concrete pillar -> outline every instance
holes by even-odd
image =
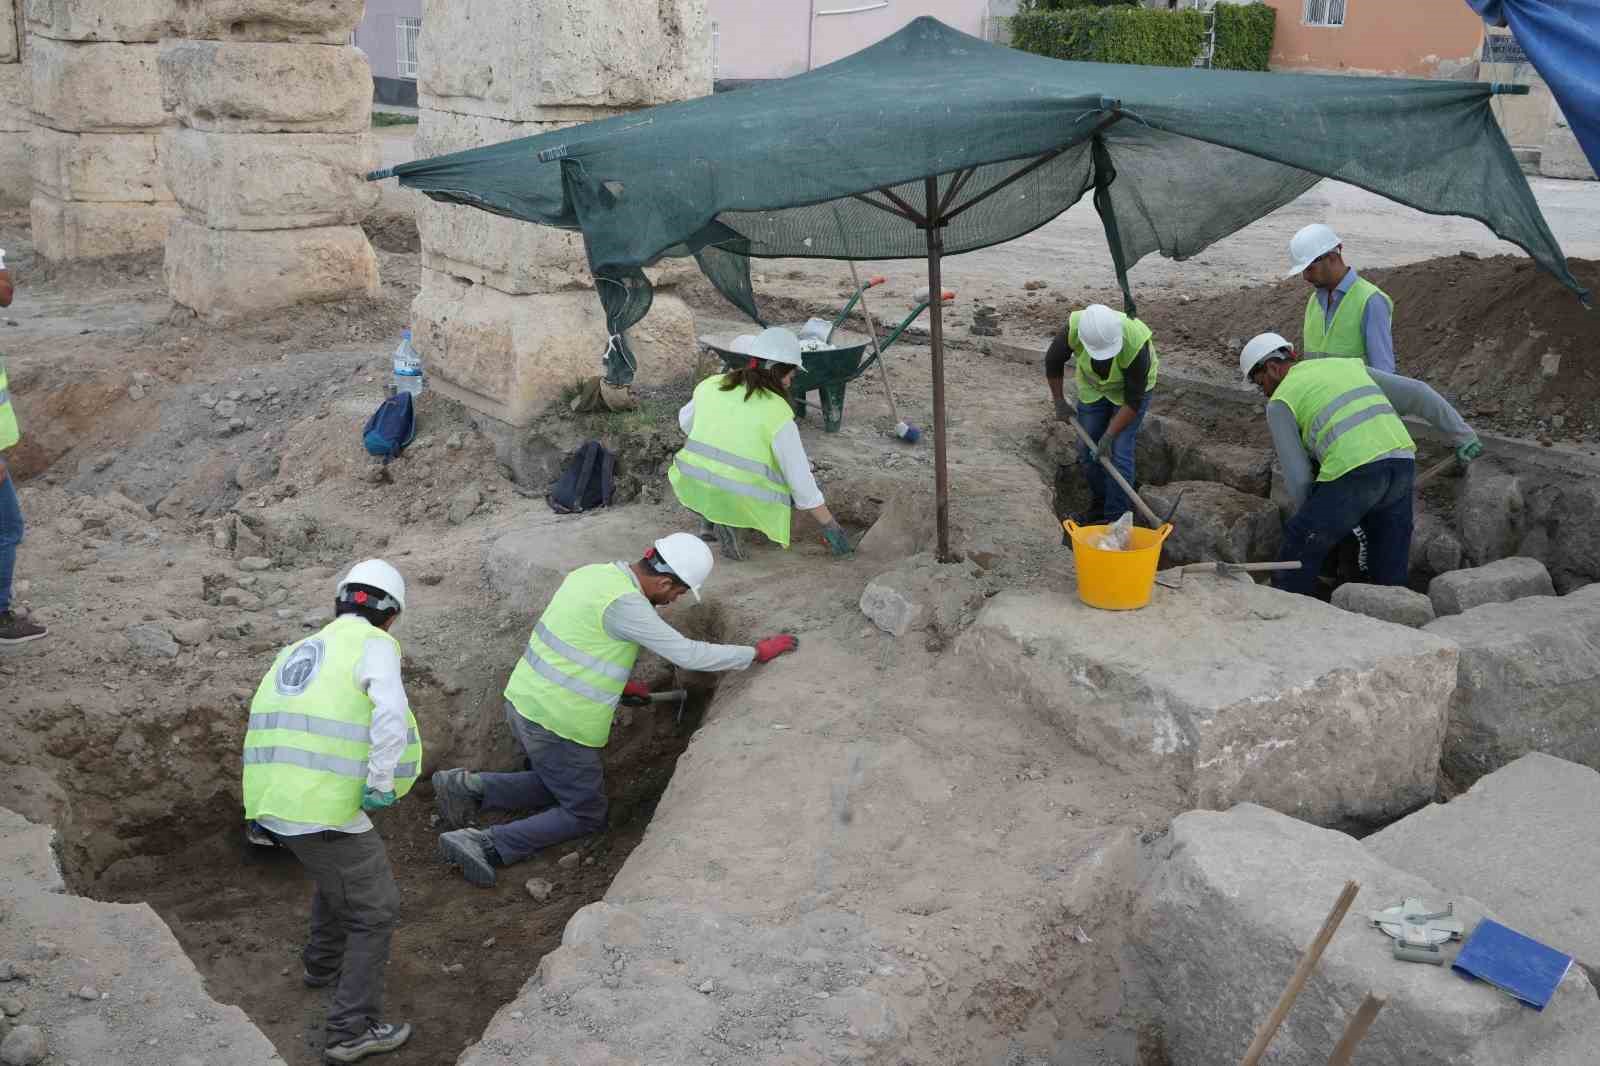
[[[25,42],[22,11],[17,0],[0,0],[0,209],[26,206],[31,196],[32,181],[29,166],[28,139],[31,128],[29,103],[31,94],[24,54]]]
[[[39,256],[55,260],[84,259],[159,249],[176,209],[161,172],[159,146],[161,129],[168,121],[161,104],[157,65],[160,38],[174,32],[180,17],[179,0],[20,0],[24,5],[33,128],[31,145],[33,243]]]
[[[466,5],[450,0],[425,0],[420,50],[418,157],[422,158],[526,136],[661,103],[710,94],[711,78],[706,0],[618,0],[599,9],[581,0],[504,0],[492,5]],[[512,426],[525,426],[569,384],[598,373],[608,334],[579,236],[419,197],[418,226],[422,244],[422,289],[413,306],[413,336],[426,362],[430,383],[468,406]],[[685,271],[668,270],[648,317],[630,333],[642,383],[659,382],[691,370],[696,357],[692,314],[670,287]]]
[[[174,123],[163,133],[159,150],[166,181],[180,209],[166,239],[166,279],[172,299],[212,321],[228,321],[294,305],[378,293],[377,259],[358,223],[376,204],[379,192],[364,176],[381,163],[371,128],[372,79],[368,61],[347,42],[364,9],[363,0],[179,0],[184,12],[181,35],[162,40],[159,57],[160,99]]]

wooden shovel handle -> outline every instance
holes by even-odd
[[[1099,463],[1103,468],[1134,504],[1140,513],[1150,524],[1151,528],[1159,529],[1164,523],[1136,492],[1105,455],[1099,455]],[[1097,444],[1074,418],[1069,417],[1068,421],[1084,444],[1093,450]]]
[[[1457,460],[1453,454],[1430,467],[1415,478],[1414,483],[1414,490],[1419,491],[1429,483],[1434,480],[1453,467],[1457,465]]]
[[[1328,1066],[1349,1066],[1356,1048],[1372,1026],[1378,1014],[1386,1004],[1386,998],[1368,993],[1356,1011],[1351,1017],[1345,1030],[1328,1061]]]
[[[1240,1066],[1258,1066],[1276,1032],[1288,1014],[1294,1002],[1318,964],[1322,955],[1354,901],[1360,887],[1358,882],[1352,880],[1347,882],[1311,945],[1307,948],[1273,1012],[1262,1025],[1241,1061]]]

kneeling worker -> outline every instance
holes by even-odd
[[[1130,485],[1134,483],[1137,433],[1148,410],[1151,390],[1155,387],[1159,363],[1150,328],[1141,321],[1098,303],[1071,314],[1067,329],[1053,340],[1045,359],[1046,378],[1059,420],[1066,421],[1073,412],[1063,394],[1064,366],[1069,355],[1073,358],[1078,402],[1076,413],[1079,424],[1096,443],[1095,448],[1079,447],[1079,456],[1091,494],[1091,506],[1080,518],[1080,525],[1114,522],[1133,506],[1120,487],[1110,480],[1097,459],[1105,453]]]
[[[357,564],[336,587],[335,620],[312,636],[281,651],[253,697],[243,754],[244,815],[297,857],[314,881],[310,936],[302,954],[304,984],[314,988],[337,985],[326,1021],[325,1060],[348,1064],[401,1047],[411,1036],[410,1024],[381,1022],[383,985],[400,899],[383,843],[365,812],[388,808],[412,789],[422,761],[421,739],[401,681],[400,645],[389,632],[404,608],[405,588],[401,575],[389,563],[374,559]]]
[[[743,670],[753,662],[765,663],[799,646],[795,636],[784,634],[760,640],[754,647],[710,644],[688,639],[660,618],[655,608],[673,603],[686,591],[696,596],[714,566],[710,548],[694,534],[675,533],[656,541],[639,561],[592,564],[569,573],[540,617],[504,692],[507,722],[530,762],[529,771],[479,774],[459,768],[436,772],[432,778],[439,816],[452,831],[440,835],[441,855],[475,885],[494,885],[497,867],[522,861],[542,849],[604,828],[607,810],[601,751],[608,741],[620,697],[649,695],[644,683],[628,681],[641,644],[682,669],[705,672]],[[543,809],[532,816],[484,830],[463,828],[480,807],[500,810]]]
[[[725,558],[738,561],[746,558],[738,530],[752,527],[787,549],[790,542],[791,504],[811,514],[821,527],[823,538],[834,556],[847,555],[853,550],[845,533],[826,506],[814,479],[794,418],[788,394],[796,372],[803,369],[800,341],[792,331],[772,326],[753,338],[748,345],[749,365],[708,379],[697,385],[690,403],[680,410],[679,422],[688,439],[669,469],[669,481],[679,501],[715,530]]]
[[[1408,578],[1416,447],[1402,420],[1403,415],[1420,417],[1453,439],[1459,463],[1468,464],[1482,452],[1481,442],[1461,417],[1435,390],[1420,381],[1372,370],[1352,358],[1304,360],[1281,335],[1266,332],[1254,338],[1241,350],[1241,374],[1268,396],[1267,415],[1276,450],[1296,510],[1285,526],[1280,561],[1301,560],[1302,569],[1278,574],[1278,588],[1310,595],[1329,551],[1358,524],[1368,535],[1372,579],[1382,585],[1404,585]]]

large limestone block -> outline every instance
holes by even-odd
[[[582,117],[558,112],[571,107],[636,108],[707,95],[711,92],[710,37],[705,0],[613,0],[602,19],[585,0],[504,0],[495,4],[466,5],[452,0],[425,0],[418,99],[424,108],[522,121]]]
[[[1571,478],[1541,486],[1528,494],[1526,531],[1519,546],[1518,554],[1535,556],[1548,562],[1556,590],[1563,593],[1600,579],[1600,483],[1593,479]]]
[[[1331,598],[1332,605],[1341,609],[1412,628],[1421,628],[1436,618],[1433,605],[1428,597],[1401,586],[1383,586],[1350,582],[1335,588]]]
[[[1551,126],[1542,147],[1540,159],[1540,174],[1545,177],[1584,180],[1595,180],[1596,174],[1570,126],[1563,120]]]
[[[17,0],[0,0],[0,64],[15,64],[21,59],[21,42],[17,32],[16,7]]]
[[[1147,935],[1136,939],[1139,978],[1148,988],[1150,1019],[1162,1029],[1171,1066],[1211,1066],[1239,1061],[1262,1020],[1267,1017],[1347,878],[1360,882],[1361,891],[1273,1042],[1269,1062],[1307,1066],[1326,1062],[1349,1016],[1368,992],[1386,998],[1386,1005],[1358,1050],[1356,1062],[1413,1066],[1569,1066],[1592,1063],[1600,1040],[1600,1001],[1582,969],[1572,968],[1544,1012],[1534,1012],[1486,983],[1463,980],[1449,968],[1396,962],[1385,934],[1371,927],[1368,914],[1415,895],[1440,906],[1450,900],[1469,931],[1493,912],[1475,895],[1448,893],[1435,883],[1391,866],[1346,835],[1319,828],[1246,804],[1224,813],[1190,812],[1176,818],[1139,903]],[[1452,959],[1459,945],[1444,949]]]
[[[1072,592],[1006,592],[992,598],[957,645],[993,682],[996,700],[1018,700],[1059,723],[1079,746],[1123,768],[1175,773],[1194,806],[1219,808],[1250,800],[1323,825],[1391,818],[1433,799],[1449,701],[1456,679],[1456,651],[1447,641],[1339,610],[1316,600],[1246,583],[1190,574],[1180,591],[1156,587],[1151,604],[1139,611],[1103,612],[1084,606]]]
[[[362,18],[365,6],[364,0],[176,0],[183,16],[186,36],[197,39],[269,42],[346,44]]]
[[[232,321],[299,304],[378,295],[379,279],[376,256],[359,226],[340,226],[270,231],[232,231],[211,229],[181,216],[174,224],[166,248],[165,271],[168,290],[174,300],[213,322]]]
[[[187,127],[212,132],[249,133],[299,132],[364,133],[371,127],[372,75],[366,57],[352,47],[296,44],[254,44],[170,39],[160,46],[160,83],[162,103]]]
[[[1548,569],[1537,558],[1509,557],[1478,567],[1452,571],[1435,577],[1429,584],[1428,596],[1438,616],[1452,615],[1489,603],[1507,602],[1526,597],[1556,595]]]
[[[148,133],[85,134],[67,133],[41,127],[32,132],[33,178],[36,189],[62,201],[159,203],[172,200],[161,168],[161,135]]]
[[[1600,847],[1595,846],[1595,827],[1600,824],[1600,774],[1588,767],[1540,753],[1531,753],[1480,779],[1468,792],[1443,805],[1430,805],[1362,841],[1369,851],[1390,864],[1433,882],[1451,898],[1467,894],[1482,900],[1515,929],[1573,955],[1594,974],[1600,973],[1600,926],[1594,922],[1595,886],[1600,883]]]
[[[31,95],[30,71],[27,64],[16,62],[0,63],[0,133],[24,132],[33,128],[29,118]]]
[[[42,192],[35,192],[31,200],[32,235],[37,253],[48,260],[79,260],[150,251],[161,248],[166,240],[168,227],[177,214],[177,206],[169,202],[150,203],[128,202],[99,203],[62,201]]]
[[[69,42],[34,36],[28,50],[32,95],[31,105],[39,124],[65,131],[86,132],[142,131],[161,127],[171,121],[162,106],[158,59],[160,46],[155,44],[91,43]]]
[[[1430,623],[1424,632],[1454,641],[1460,649],[1458,685],[1452,699],[1443,767],[1462,783],[1471,781],[1533,751],[1542,751],[1600,769],[1600,597],[1584,590],[1561,598],[1536,597],[1482,606]]]
[[[357,224],[376,206],[381,192],[376,184],[365,181],[365,174],[381,165],[380,147],[372,135],[324,134],[228,134],[177,128],[166,131],[163,147],[167,183],[189,217],[214,229],[243,230],[289,229]]]
[[[29,147],[27,138],[24,134],[0,131],[0,205],[10,208],[26,206],[31,198],[31,168]]]
[[[24,0],[28,32],[35,35],[63,40],[137,43],[155,43],[164,38],[182,34],[182,23],[179,0]]]
[[[1209,561],[1248,562],[1269,561],[1276,558],[1283,537],[1278,507],[1267,497],[1244,493],[1216,481],[1179,481],[1141,491],[1144,500],[1160,516],[1168,514],[1182,493],[1181,505],[1174,520],[1174,530],[1165,543],[1162,558],[1164,566]]]
[[[412,307],[413,334],[432,383],[464,404],[514,426],[525,426],[574,382],[600,373],[607,335],[603,311],[592,291],[516,296],[425,269],[422,288]],[[630,345],[638,357],[638,382],[661,383],[692,373],[697,356],[692,313],[679,298],[658,292],[647,317],[629,332]]]
[[[1481,462],[1470,465],[1458,491],[1457,514],[1462,542],[1469,559],[1477,565],[1483,565],[1516,553],[1524,524],[1525,505],[1520,479]]]

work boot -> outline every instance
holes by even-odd
[[[21,644],[45,637],[48,633],[47,627],[32,622],[19,616],[11,610],[0,612],[0,646]]]
[[[717,542],[719,539],[716,526],[707,519],[702,518],[700,522],[700,527],[698,535],[702,541],[709,543]]]
[[[460,868],[466,880],[475,885],[490,887],[496,883],[495,867],[503,864],[493,844],[492,837],[486,831],[470,828],[464,828],[442,834],[439,839],[440,852],[444,861]]]
[[[306,988],[318,989],[336,985],[340,978],[342,971],[336,969],[331,975],[319,976],[314,974],[307,968],[303,968],[302,982]]]
[[[393,1023],[373,1022],[365,1033],[357,1037],[327,1046],[324,1050],[324,1060],[329,1063],[343,1064],[356,1062],[373,1055],[395,1051],[405,1044],[413,1033],[409,1023]]]
[[[733,561],[745,561],[747,557],[740,540],[739,530],[735,527],[716,524],[715,528],[723,557]]]
[[[479,809],[481,796],[473,792],[469,784],[469,772],[462,767],[435,772],[431,779],[435,794],[435,806],[441,821],[450,829],[458,829],[468,825]]]

